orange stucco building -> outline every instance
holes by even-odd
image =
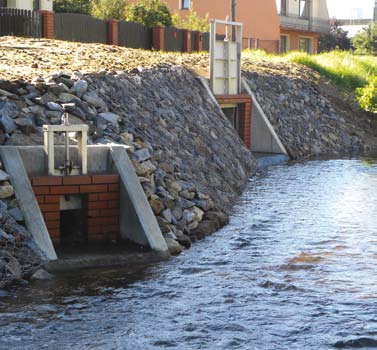
[[[284,52],[294,50],[306,51],[310,53],[316,53],[319,33],[329,31],[329,19],[327,8],[326,0],[236,0],[236,21],[244,23],[243,34],[243,48],[262,49],[268,52]],[[230,0],[166,0],[172,13],[177,13],[184,18],[192,7],[198,15],[202,17],[208,14],[210,18],[223,19],[230,15]]]

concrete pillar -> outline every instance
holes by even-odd
[[[165,30],[164,27],[156,26],[158,27],[153,27],[152,38],[152,48],[157,51],[164,51],[165,48],[164,41]]]
[[[118,45],[118,20],[110,19],[108,21],[107,19],[108,31],[108,44],[111,45]]]
[[[183,31],[184,47],[184,52],[189,53],[193,52],[192,51],[192,44],[191,46],[192,39],[192,35],[190,30],[185,30]]]
[[[38,11],[42,14],[42,37],[48,39],[53,39],[54,37],[54,12],[50,11],[40,10],[42,11]]]
[[[25,218],[25,222],[28,229],[34,238],[37,244],[48,260],[56,260],[57,257],[40,209],[37,202],[28,177],[18,150],[16,147],[1,146],[0,149],[0,154],[6,170],[9,175],[16,194],[17,199]]]
[[[157,252],[164,257],[169,257],[169,251],[161,232],[159,226],[142,188],[139,181],[133,166],[129,158],[126,149],[110,146],[110,151],[115,171],[119,174],[120,178],[120,235],[122,239],[126,239],[141,245],[148,246],[153,250]]]

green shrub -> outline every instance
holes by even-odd
[[[90,11],[90,0],[54,0],[53,6],[53,10],[58,13],[77,13],[84,14],[88,15]]]
[[[127,21],[136,22],[141,23],[148,27],[159,26],[172,26],[172,17],[168,5],[162,0],[139,0],[137,3],[127,6],[125,13],[125,17]]]
[[[173,21],[173,25],[178,28],[193,30],[193,31],[208,32],[209,30],[209,16],[208,14],[203,18],[198,15],[194,10],[193,7],[191,7],[188,14],[186,18],[181,18],[179,14],[175,13],[172,17]]]
[[[368,84],[363,87],[364,88],[357,88],[356,91],[356,95],[361,108],[365,110],[373,113],[377,113],[377,76],[370,76],[368,80]]]
[[[120,20],[124,19],[125,9],[128,3],[128,0],[92,0],[91,5],[90,12],[92,16],[102,19],[115,19]]]

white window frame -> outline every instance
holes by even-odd
[[[191,6],[191,0],[183,0],[179,0],[179,9],[182,10],[189,10]],[[184,5],[185,1],[188,1],[188,7],[184,7]]]
[[[306,53],[313,54],[313,44],[314,40],[313,37],[307,36],[299,36],[298,39],[298,49],[300,52],[300,39],[309,39],[309,52]]]
[[[289,34],[280,34],[280,37],[285,37],[286,39],[286,51],[284,52],[279,52],[282,54],[290,51],[290,38]],[[280,48],[279,48],[281,51],[281,42],[280,43]],[[281,41],[281,38],[280,40]]]

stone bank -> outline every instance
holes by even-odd
[[[136,69],[130,73],[125,72],[82,75],[78,72],[68,74],[55,74],[46,78],[38,77],[31,82],[19,81],[0,81],[0,137],[3,144],[17,146],[43,144],[42,124],[60,124],[63,111],[69,113],[71,122],[89,125],[88,143],[102,145],[117,144],[126,146],[137,177],[166,241],[170,245],[190,247],[191,242],[215,231],[225,224],[233,203],[241,192],[246,181],[256,168],[252,155],[235,132],[232,126],[200,82],[184,68],[166,65],[161,65],[151,69]],[[41,209],[55,243],[59,242],[58,220],[56,213],[47,211],[47,206],[56,206],[56,191],[67,190],[62,182],[52,187],[39,178],[29,175]],[[71,184],[79,190],[92,184]],[[117,232],[113,229],[109,237],[113,239]],[[56,143],[63,141],[57,136]]]

